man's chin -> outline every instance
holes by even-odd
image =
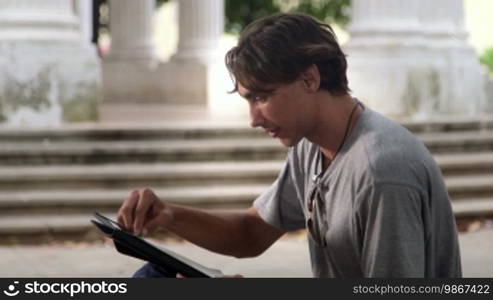
[[[287,147],[291,147],[296,145],[297,144],[299,140],[296,140],[296,141],[292,139],[286,138],[279,138],[280,141],[283,146]]]

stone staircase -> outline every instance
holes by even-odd
[[[98,236],[89,221],[93,212],[98,211],[114,216],[120,204],[133,188],[152,187],[160,196],[174,203],[192,205],[197,207],[230,209],[247,207],[275,178],[282,164],[286,151],[277,140],[271,139],[259,131],[240,125],[215,125],[206,123],[199,125],[177,125],[155,125],[148,127],[117,127],[89,125],[57,129],[21,130],[1,129],[0,135],[0,243],[35,242],[56,239],[90,239]],[[405,126],[415,133],[433,153],[444,174],[452,201],[455,214],[459,218],[493,215],[493,119],[478,120],[446,120],[430,122],[404,122]]]

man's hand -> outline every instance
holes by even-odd
[[[117,221],[126,229],[136,234],[144,233],[145,234],[150,233],[159,228],[166,228],[172,219],[171,207],[161,201],[151,189],[147,188],[143,189],[132,191],[130,195],[123,203],[118,212]]]

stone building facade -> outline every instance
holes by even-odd
[[[168,61],[160,61],[156,56],[152,36],[152,18],[155,12],[155,0],[109,0],[110,14],[111,50],[102,60],[97,55],[95,47],[90,42],[92,0],[0,0],[0,121],[5,126],[42,125],[55,126],[70,122],[98,120],[98,109],[102,102],[109,104],[131,103],[143,106],[158,103],[206,105],[211,99],[211,82],[217,79],[212,70],[223,61],[217,50],[224,25],[224,0],[179,0],[179,39],[176,53]],[[344,46],[348,55],[350,87],[358,98],[374,109],[391,116],[418,119],[429,119],[438,115],[457,116],[476,116],[492,111],[492,82],[486,71],[479,65],[476,53],[468,43],[463,21],[463,0],[371,0],[352,0],[352,22],[348,28],[351,38]]]

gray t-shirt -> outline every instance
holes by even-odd
[[[319,175],[327,227],[322,233],[327,243],[325,247],[319,245],[308,235],[313,275],[320,277],[462,277],[461,264],[456,226],[449,199],[440,170],[426,147],[403,127],[366,107],[352,132],[347,138],[341,150],[329,167],[322,173],[319,147],[304,139],[289,149],[287,161],[274,184],[253,203],[255,207],[266,222],[285,231],[290,231],[306,227],[306,222],[310,215],[308,208],[309,197],[315,183],[314,177]]]

